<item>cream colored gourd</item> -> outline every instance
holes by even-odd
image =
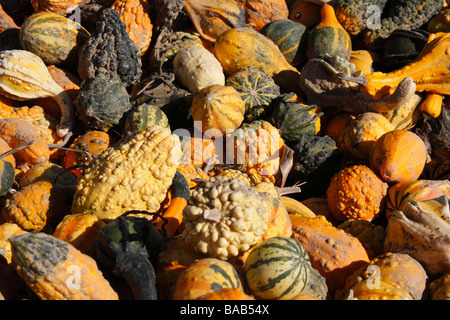
[[[0,93],[12,99],[20,101],[48,97],[54,99],[59,105],[61,109],[61,120],[57,127],[57,132],[58,136],[63,137],[71,130],[74,124],[73,105],[71,99],[61,86],[54,81],[42,59],[35,54],[25,50],[14,49],[16,50],[5,50],[0,52]]]
[[[225,77],[222,66],[213,54],[203,47],[195,45],[192,45],[179,50],[174,58],[173,65],[175,75],[178,81],[192,93],[194,94],[206,87],[213,85],[225,85]]]

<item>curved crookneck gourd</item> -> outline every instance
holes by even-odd
[[[325,54],[308,61],[303,68],[300,77],[300,87],[306,95],[309,104],[315,104],[321,107],[338,107],[345,111],[358,114],[362,112],[387,112],[395,109],[409,101],[416,91],[416,85],[412,78],[405,76],[401,80],[396,87],[393,93],[378,99],[368,94],[361,92],[358,83],[362,84],[366,83],[365,78],[361,76],[360,72],[356,72],[355,65],[339,57],[333,56],[329,54]]]
[[[446,95],[450,94],[450,33],[439,32],[430,35],[427,42],[419,55],[414,61],[399,69],[388,73],[376,72],[366,75],[367,83],[361,87],[361,92],[365,93],[377,98],[393,93],[406,76],[413,79],[416,85],[416,91],[421,92],[426,91]]]

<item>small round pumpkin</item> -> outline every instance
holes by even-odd
[[[423,140],[416,134],[407,130],[392,130],[384,134],[374,143],[370,153],[370,167],[382,177],[388,183],[393,184],[405,181],[410,181],[418,179],[424,168],[428,156],[426,146]]]
[[[225,287],[232,288],[238,288],[243,289],[239,275],[233,265],[226,261],[213,258],[203,258],[194,262],[181,273],[177,280],[174,292],[174,300],[192,300],[211,292],[217,291]]]
[[[194,127],[198,129],[208,136],[221,136],[228,132],[232,132],[238,128],[242,123],[244,119],[245,109],[245,104],[237,90],[231,86],[215,85],[211,85],[204,88],[194,95],[190,110],[194,123]]]
[[[334,175],[327,190],[327,202],[331,212],[336,219],[342,221],[349,219],[357,219],[370,221],[377,216],[384,209],[385,199],[388,188],[388,184],[377,176],[367,165],[354,165],[342,169]]]

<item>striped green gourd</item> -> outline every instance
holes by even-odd
[[[168,118],[164,112],[158,107],[147,103],[143,103],[133,108],[126,118],[124,125],[124,134],[130,134],[136,132],[148,126],[153,125],[158,125],[170,129]]]
[[[309,257],[306,251],[298,242],[291,238],[287,237],[272,237],[261,242],[251,249],[244,266],[245,276],[248,285],[252,294],[261,299],[272,300],[286,300],[294,298],[302,292],[306,287],[308,283],[311,270],[311,266]]]
[[[275,20],[265,25],[260,31],[264,35],[273,41],[278,46],[288,62],[295,66],[305,61],[306,57],[305,46],[304,44],[307,38],[306,27],[301,23],[286,19],[278,19],[280,20]]]
[[[268,108],[273,99],[274,99],[280,95],[280,87],[274,82],[273,78],[263,71],[251,66],[235,73],[226,80],[226,85],[234,87],[241,97],[245,104],[245,110],[244,121],[249,122],[263,118],[266,114]]]
[[[349,60],[351,55],[352,47],[351,37],[338,21],[333,7],[329,5],[324,5],[321,9],[321,21],[311,32],[307,40],[307,46],[306,51],[308,60],[312,59],[322,54],[330,54],[334,56],[339,56],[345,60]]]

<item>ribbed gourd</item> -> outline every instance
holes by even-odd
[[[316,109],[317,105],[307,105],[294,100],[295,96],[293,92],[280,95],[271,103],[271,112],[266,118],[272,125],[281,131],[281,135],[284,141],[289,144],[295,144],[303,134],[314,135],[316,132],[316,122],[324,113],[320,113],[315,115],[311,112]]]
[[[263,241],[251,249],[244,266],[246,280],[252,294],[262,299],[286,300],[291,299],[300,294],[307,286],[311,269],[309,257],[306,251],[298,242],[291,238],[287,237],[273,237]]]
[[[151,125],[158,125],[162,127],[170,128],[168,117],[166,115],[160,108],[151,104],[143,103],[136,106],[130,111],[126,117],[123,130],[125,134],[130,134]]]
[[[94,214],[101,219],[113,219],[130,210],[145,210],[151,212],[157,211],[166,196],[167,191],[171,184],[182,155],[180,143],[178,136],[172,135],[169,129],[155,125],[143,129],[135,134],[126,137],[105,151],[98,157],[93,160],[78,181],[72,207],[72,213],[81,213]]]
[[[23,48],[38,55],[46,64],[50,64],[57,65],[63,63],[76,63],[77,55],[79,47],[89,38],[90,34],[82,25],[57,13],[49,12],[38,12],[28,17],[22,25],[20,31],[20,41]]]
[[[280,95],[280,88],[268,74],[261,70],[250,66],[239,71],[227,78],[225,84],[234,88],[238,91],[245,104],[245,110],[244,121],[247,122],[264,118],[270,107],[271,102]]]
[[[287,61],[292,65],[296,66],[305,61],[306,57],[306,41],[308,34],[306,30],[306,26],[298,22],[287,19],[280,19],[267,23],[260,31],[260,32],[275,43],[280,49]]]
[[[177,280],[174,290],[174,300],[192,300],[209,293],[218,291],[223,288],[236,288],[243,289],[243,285],[240,279],[238,272],[232,264],[226,261],[214,258],[203,258],[197,260],[182,271]]]

